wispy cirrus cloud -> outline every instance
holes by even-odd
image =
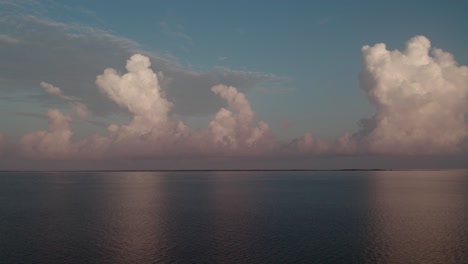
[[[0,5],[16,7],[17,8],[24,8],[27,6],[36,6],[40,5],[40,2],[36,0],[0,0]]]
[[[40,85],[48,94],[53,95],[66,100],[75,100],[75,98],[68,96],[64,95],[61,89],[51,84],[44,82],[40,82]]]
[[[163,32],[171,37],[182,41],[189,45],[192,45],[193,43],[192,37],[187,34],[183,32],[183,28],[181,25],[177,24],[173,25],[166,21],[163,21],[159,23],[159,24],[162,31]]]
[[[20,42],[21,41],[17,38],[12,37],[7,35],[0,34],[0,45],[1,43],[8,44],[16,44]]]

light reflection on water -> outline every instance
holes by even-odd
[[[370,254],[386,259],[386,263],[463,263],[467,261],[467,230],[467,212],[468,206],[467,173],[463,171],[414,171],[410,172],[373,172],[372,183],[373,200],[371,210],[371,217],[369,230],[371,250]]]
[[[428,171],[394,172],[189,172],[166,173],[152,172],[87,173],[0,173],[0,263],[285,263],[468,263],[468,171]]]

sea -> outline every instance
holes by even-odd
[[[450,170],[446,171],[188,171],[166,172],[0,172],[0,263],[242,263],[468,263],[468,170]]]

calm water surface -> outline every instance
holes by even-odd
[[[414,171],[410,172],[177,172],[170,173],[148,172],[76,173],[0,173],[0,263],[468,263],[468,171]]]

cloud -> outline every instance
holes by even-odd
[[[307,154],[346,155],[372,154],[397,155],[437,155],[457,153],[466,148],[466,143],[468,139],[468,67],[458,65],[452,54],[446,52],[440,49],[431,49],[430,41],[425,36],[416,36],[408,41],[404,50],[388,51],[383,43],[363,47],[363,68],[359,76],[361,87],[366,93],[371,102],[376,106],[377,112],[373,117],[360,120],[361,130],[352,136],[347,132],[337,139],[329,146],[323,141],[317,139],[309,132],[293,142],[299,152]]]
[[[174,113],[182,115],[209,115],[221,107],[223,102],[211,92],[210,87],[222,83],[228,85],[236,86],[240,91],[245,92],[264,82],[281,82],[281,79],[271,74],[256,72],[237,71],[225,68],[214,68],[208,71],[193,71],[173,61],[149,52],[145,52],[138,43],[126,38],[118,36],[111,32],[98,28],[77,24],[57,22],[48,18],[28,15],[13,15],[9,13],[0,15],[0,32],[12,39],[21,40],[13,45],[0,45],[0,89],[8,91],[25,91],[43,81],[61,88],[62,93],[71,96],[80,98],[86,102],[90,114],[105,115],[112,113],[120,113],[120,109],[114,103],[99,95],[94,82],[95,77],[109,66],[120,72],[126,69],[124,61],[133,54],[140,53],[150,58],[153,63],[152,68],[154,72],[164,72],[164,78],[160,80],[160,87],[166,91],[166,97],[176,105],[173,109]],[[45,106],[50,102],[51,98],[43,96],[38,98]]]
[[[75,98],[64,95],[61,89],[51,84],[45,82],[41,82],[40,85],[48,94],[56,96],[65,100],[74,100]]]
[[[373,153],[390,154],[432,154],[453,153],[459,151],[459,147],[468,134],[468,126],[465,118],[468,113],[468,67],[458,65],[452,54],[446,52],[440,49],[431,49],[431,42],[425,36],[416,36],[408,41],[404,50],[389,51],[383,43],[363,47],[363,67],[360,77],[361,88],[366,92],[371,102],[377,106],[377,113],[370,119],[365,121],[360,141]]]
[[[132,117],[130,122],[124,125],[112,124],[107,127],[108,132],[106,136],[95,135],[81,140],[75,140],[69,124],[72,120],[71,115],[67,115],[56,109],[50,109],[47,115],[49,122],[49,127],[47,131],[36,131],[23,136],[18,143],[19,152],[22,156],[35,159],[55,159],[76,158],[80,159],[121,157],[128,158],[147,158],[192,155],[211,155],[246,156],[264,153],[274,148],[275,144],[268,124],[261,121],[255,124],[255,114],[245,95],[232,86],[218,85],[211,87],[212,92],[227,102],[227,108],[222,108],[216,113],[206,129],[193,132],[182,122],[178,120],[171,114],[174,104],[167,99],[161,87],[159,79],[162,74],[156,74],[151,68],[151,62],[148,57],[140,54],[135,54],[128,59],[126,66],[127,72],[123,74],[118,73],[114,68],[108,68],[96,78],[96,84],[101,93],[120,107],[126,109]],[[82,103],[71,103],[71,113],[81,118],[86,118],[88,114],[86,105]],[[49,84],[43,84],[51,94],[64,97],[59,88]]]
[[[104,157],[105,146],[107,142],[103,137],[96,135],[86,139],[80,140],[74,140],[74,134],[70,127],[71,117],[63,113],[57,109],[49,109],[47,113],[48,123],[48,131],[35,131],[27,134],[21,137],[16,146],[18,154],[22,157],[30,159],[38,159],[43,160],[47,159],[54,160],[81,159],[95,159]]]
[[[306,132],[302,137],[298,139],[297,143],[297,147],[300,153],[324,154],[325,154],[330,152],[331,148],[326,142],[320,139],[315,139],[312,133],[310,132]]]
[[[235,87],[223,85],[212,86],[211,90],[222,98],[227,101],[228,105],[235,113],[225,108],[221,108],[215,115],[209,124],[210,135],[213,143],[217,146],[221,146],[226,150],[245,153],[253,152],[265,152],[272,149],[274,145],[273,137],[268,124],[262,121],[254,124],[255,113],[252,109],[250,104],[243,93],[239,92]]]
[[[108,129],[109,131],[109,140],[112,141],[113,147],[118,149],[117,152],[124,151],[128,154],[135,155],[159,155],[164,152],[171,152],[171,148],[176,148],[177,141],[187,135],[189,129],[181,122],[174,122],[169,119],[169,112],[174,105],[166,99],[160,86],[157,75],[150,69],[151,63],[149,58],[140,54],[134,54],[127,62],[126,68],[128,72],[120,76],[115,69],[109,68],[105,70],[103,74],[97,77],[96,83],[102,93],[121,107],[127,109],[129,113],[133,116],[131,122],[126,125],[110,125]]]
[[[0,45],[1,43],[10,44],[15,44],[20,42],[19,39],[6,35],[4,35],[0,34]]]
[[[135,54],[127,62],[127,73],[120,75],[113,69],[106,69],[103,74],[97,77],[96,83],[102,93],[120,106],[126,109],[133,116],[130,123],[122,126],[114,125],[109,126],[109,139],[112,143],[110,147],[116,149],[113,153],[124,153],[134,156],[150,156],[204,154],[222,153],[228,155],[243,155],[255,148],[257,152],[272,146],[271,135],[268,124],[260,121],[257,125],[253,125],[255,114],[244,94],[233,87],[218,85],[211,88],[212,92],[227,101],[228,105],[235,113],[225,108],[221,108],[214,116],[207,128],[198,132],[191,132],[183,122],[175,120],[169,115],[175,105],[165,98],[165,94],[161,87],[157,74],[152,71],[150,59],[142,54]]]
[[[71,142],[71,138],[73,134],[69,127],[70,117],[65,115],[57,109],[50,109],[47,113],[49,127],[49,131],[36,131],[25,135],[19,140],[18,145],[20,154],[26,157],[31,158],[58,159],[68,158],[72,156],[76,150],[74,145]]]
[[[341,154],[348,155],[355,154],[358,150],[358,143],[352,138],[348,132],[345,132],[342,136],[337,139],[334,146],[334,152],[337,154]]]
[[[6,137],[1,131],[0,134],[0,156],[1,158],[4,154],[6,147]]]
[[[0,0],[0,5],[7,6],[14,8],[18,8],[23,9],[29,6],[37,6],[39,5],[38,1],[34,0]]]
[[[58,97],[67,101],[75,101],[80,100],[79,98],[67,96],[64,94],[60,88],[53,85],[45,82],[41,82],[40,85],[46,92],[48,94]],[[82,103],[76,102],[70,102],[70,105],[72,114],[82,119],[87,119],[89,115],[88,109],[87,106]]]
[[[172,25],[166,21],[162,21],[161,23],[160,21],[160,26],[163,32],[168,35],[172,37],[183,41],[189,44],[190,45],[192,45],[192,37],[182,31],[183,30],[182,26],[178,24]]]
[[[87,121],[89,123],[96,126],[102,126],[100,127],[106,126],[105,123],[93,120],[88,120],[89,115],[89,111],[87,106],[80,102],[76,102],[81,100],[80,98],[72,97],[64,95],[61,89],[51,84],[46,83],[42,81],[40,84],[48,94],[53,95],[64,100],[69,102],[69,104],[71,115]],[[20,115],[39,117],[38,114],[34,114],[30,113],[17,112],[17,114],[22,114]],[[44,115],[39,114],[40,117]]]
[[[288,128],[292,127],[291,122],[287,119],[283,119],[280,124],[283,129],[290,129]]]
[[[293,152],[296,151],[303,154],[316,155],[353,155],[358,153],[358,143],[352,138],[348,132],[337,138],[333,144],[329,144],[321,139],[315,138],[311,132],[306,132],[303,136],[294,141],[297,145],[297,149],[293,149]]]
[[[76,116],[82,119],[87,119],[89,115],[88,111],[87,106],[81,103],[73,103],[72,106],[72,113]]]
[[[17,116],[31,117],[39,119],[47,119],[47,115],[40,113],[28,112],[18,111],[14,111],[12,112],[8,112],[10,113]]]
[[[106,135],[96,135],[82,139],[76,139],[70,125],[74,117],[85,119],[89,116],[87,100],[72,98],[68,115],[56,109],[50,109],[47,114],[49,125],[47,131],[37,131],[24,135],[17,144],[17,150],[20,155],[32,159],[92,159],[129,158],[134,159],[184,157],[300,157],[375,154],[406,154],[419,155],[453,153],[459,151],[461,145],[467,142],[467,130],[468,68],[457,64],[452,55],[439,49],[430,50],[430,42],[424,37],[416,37],[408,41],[404,51],[388,51],[384,44],[363,47],[363,69],[360,75],[361,86],[378,109],[372,118],[361,120],[362,129],[353,135],[347,132],[330,144],[308,132],[287,144],[278,143],[267,123],[256,120],[256,115],[244,92],[232,85],[220,84],[209,86],[210,94],[224,102],[215,112],[205,128],[194,131],[179,119],[175,111],[179,102],[171,100],[169,95],[176,79],[167,76],[166,72],[154,71],[154,62],[151,56],[139,53],[129,56],[124,71],[109,67],[95,77],[94,87],[100,97],[126,112],[131,118],[127,124],[108,124]],[[71,97],[66,96],[62,89],[49,83],[42,82],[41,86],[50,94],[69,101]],[[206,94],[204,90],[199,90],[194,97]]]

